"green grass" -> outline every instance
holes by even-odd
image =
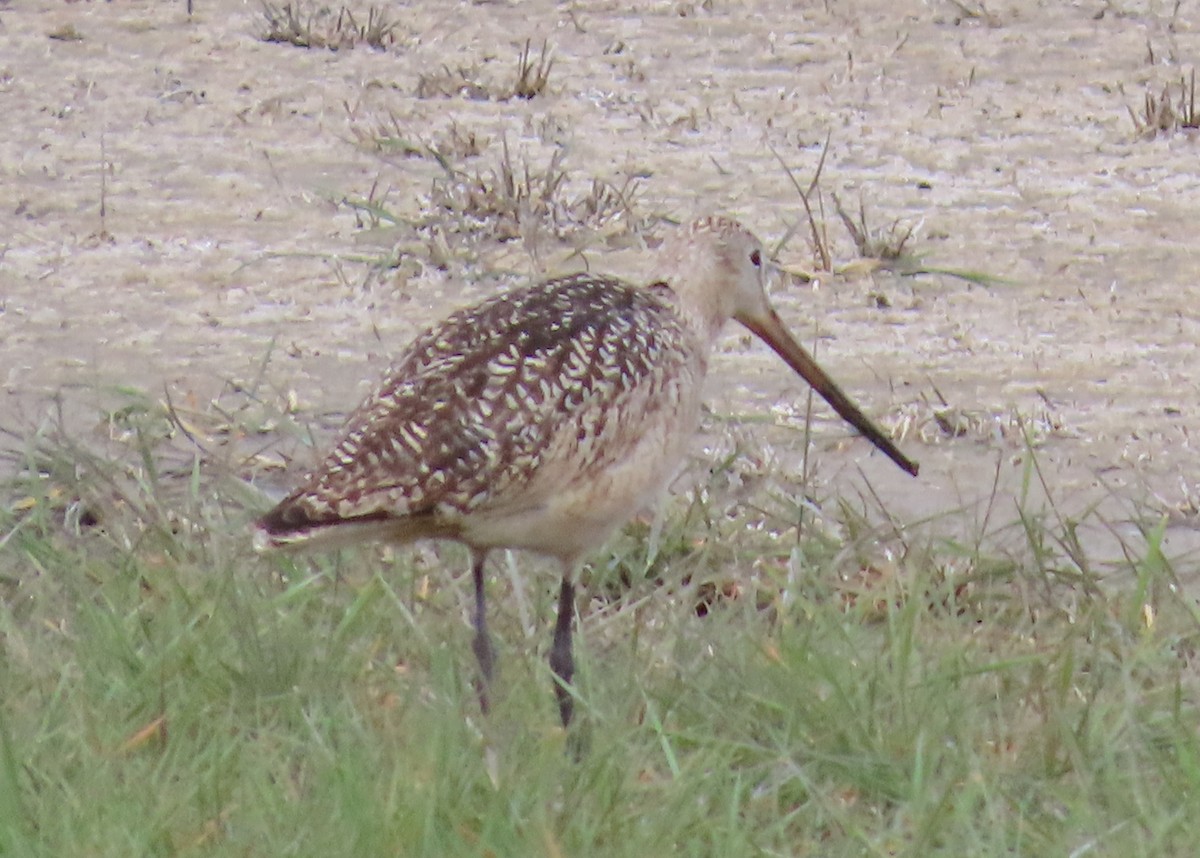
[[[474,665],[463,611],[468,589],[462,551],[364,550],[309,557],[255,557],[247,544],[252,497],[237,480],[237,457],[186,456],[166,413],[149,400],[137,399],[108,424],[128,429],[105,453],[52,432],[27,434],[0,533],[0,855],[838,856],[1191,855],[1200,827],[1189,810],[1200,787],[1194,600],[1180,594],[1173,571],[1155,548],[1157,535],[1101,585],[1083,555],[1074,524],[1028,510],[998,534],[1025,533],[1023,548],[1000,550],[996,532],[945,543],[873,524],[845,508],[796,535],[800,489],[782,477],[736,505],[718,490],[738,457],[723,461],[708,483],[670,503],[651,551],[648,527],[631,525],[588,572],[593,591],[580,632],[580,758],[575,761],[557,724],[546,664],[555,581],[541,570],[515,576],[502,556],[493,567],[491,594],[503,689],[490,718],[480,718],[471,685]],[[518,570],[545,568],[518,555]]]

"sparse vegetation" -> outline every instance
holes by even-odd
[[[346,105],[351,134],[355,143],[365,151],[388,155],[431,157],[444,165],[475,157],[483,152],[489,142],[488,138],[454,121],[443,131],[429,135],[427,128],[414,128],[411,120],[406,121],[393,110],[368,111]]]
[[[440,69],[419,75],[415,93],[417,97],[422,99],[460,96],[470,100],[487,100],[492,98],[492,93],[487,84],[481,81],[479,68],[472,66],[459,66],[452,68],[443,65]]]
[[[1200,117],[1196,110],[1196,83],[1195,70],[1191,69],[1190,75],[1180,77],[1177,92],[1167,83],[1158,94],[1149,89],[1145,94],[1141,111],[1136,113],[1132,107],[1127,107],[1137,137],[1141,139],[1151,139],[1160,135],[1173,133],[1180,130],[1194,130],[1200,127]]]
[[[543,43],[539,54],[535,57],[531,52],[531,42],[527,39],[518,59],[515,81],[511,89],[512,97],[529,100],[543,94],[548,84],[553,63],[548,43]]]
[[[542,229],[557,235],[587,227],[595,228],[616,219],[624,219],[631,229],[642,225],[635,211],[636,179],[629,179],[621,187],[594,177],[586,190],[576,191],[565,167],[563,149],[554,149],[544,167],[540,167],[513,156],[507,142],[503,139],[501,156],[494,168],[484,171],[467,172],[457,169],[447,159],[441,161],[446,173],[432,184],[429,207],[436,217],[449,218],[454,232],[475,233],[481,228],[495,240],[506,241],[521,237],[523,229]]]
[[[565,150],[556,147],[546,154],[544,163],[513,152],[504,138],[490,166],[465,165],[486,153],[486,142],[477,133],[454,123],[425,141],[411,135],[393,114],[381,119],[356,119],[351,128],[354,139],[364,150],[429,159],[441,168],[420,203],[421,213],[399,214],[393,209],[392,192],[405,180],[395,176],[391,163],[384,165],[365,194],[329,195],[329,201],[353,211],[357,227],[374,231],[389,246],[377,256],[339,258],[366,263],[369,267],[363,286],[405,261],[419,271],[431,267],[442,270],[477,264],[482,256],[496,251],[495,245],[518,241],[537,266],[544,244],[561,249],[564,245],[580,252],[591,242],[620,246],[645,239],[661,220],[640,207],[640,180],[636,174],[615,181],[597,176],[584,178],[573,175],[565,166]]]
[[[355,141],[362,149],[385,155],[396,155],[408,156],[423,155],[425,148],[418,139],[392,110],[385,115],[372,117],[369,122],[353,122],[350,128]]]
[[[830,145],[830,138],[826,137],[817,166],[807,187],[802,187],[791,168],[776,151],[771,150],[785,171],[800,200],[808,228],[809,242],[818,271],[834,272],[834,256],[825,220],[824,194],[820,184]],[[862,258],[884,259],[876,253],[889,251],[886,242],[868,228],[865,221],[865,212],[860,204],[860,223],[856,224],[843,210],[835,195],[832,195],[836,210]],[[776,248],[776,254],[800,228],[794,224],[781,239]],[[911,234],[909,229],[894,248],[897,257]],[[808,280],[812,277],[804,273],[790,272],[801,279]],[[894,223],[893,234],[897,227]]]
[[[921,443],[933,445],[962,438],[978,442],[994,442],[999,439],[1011,445],[1039,448],[1050,438],[1071,437],[1072,429],[1064,423],[1063,416],[1047,404],[1029,413],[1012,408],[989,411],[962,409],[939,396],[938,401],[932,402],[924,398],[919,402],[900,408],[893,419],[887,422],[893,426],[893,437],[918,439]]]
[[[549,44],[544,42],[538,54],[532,53],[531,42],[527,40],[518,55],[514,79],[498,81],[487,79],[478,65],[443,66],[433,71],[420,74],[415,93],[420,98],[462,97],[471,100],[507,101],[513,99],[531,100],[545,93],[554,63]]]
[[[340,202],[352,209],[356,214],[358,228],[376,229],[382,226],[393,226],[401,224],[403,220],[393,213],[387,206],[388,189],[381,189],[378,176],[365,197],[345,197]]]
[[[447,130],[428,144],[428,149],[440,163],[444,165],[453,162],[458,162],[464,159],[473,158],[483,153],[489,141],[485,137],[454,122]]]
[[[1134,539],[1113,528],[1128,558],[1108,566],[1087,552],[1087,528],[1107,526],[1018,498],[1015,510],[993,497],[976,533],[946,542],[884,509],[802,493],[763,453],[738,444],[669,506],[659,529],[634,524],[590,567],[590,597],[582,601],[581,704],[588,749],[576,762],[564,755],[538,652],[549,632],[553,576],[514,575],[501,559],[492,570],[495,633],[503,645],[505,689],[487,720],[477,712],[464,613],[471,594],[464,557],[454,550],[366,550],[308,557],[252,558],[244,526],[265,501],[236,477],[261,473],[261,428],[290,424],[296,403],[268,398],[252,384],[230,390],[218,409],[186,411],[137,393],[107,413],[105,440],[68,438],[52,426],[14,440],[23,447],[0,509],[1,811],[0,844],[8,855],[278,852],[647,855],[687,847],[732,858],[762,854],[1131,855],[1188,854],[1197,830],[1179,802],[1200,788],[1199,690],[1193,670],[1200,623],[1177,580],[1197,570],[1172,568],[1161,552],[1162,529],[1151,523]]]
[[[904,226],[898,218],[885,229],[872,228],[868,223],[865,205],[860,198],[857,216],[845,209],[835,193],[830,194],[835,210],[854,246],[857,256],[855,260],[839,265],[835,264],[834,252],[826,224],[824,193],[821,181],[831,141],[827,137],[812,178],[806,186],[802,186],[791,168],[776,151],[772,150],[800,199],[810,247],[817,271],[853,275],[869,274],[882,270],[905,276],[930,275],[943,275],[982,285],[1004,284],[1004,279],[987,273],[957,268],[927,266],[915,255],[908,251],[910,240],[917,228],[916,223]],[[774,256],[804,227],[798,222],[791,225],[773,249]],[[790,276],[801,282],[812,280],[814,275],[806,271],[786,269]],[[881,308],[888,306],[888,299],[879,292],[873,296]]]
[[[383,7],[373,5],[368,8],[364,20],[345,5],[335,11],[330,7],[310,5],[303,0],[296,0],[280,5],[264,0],[262,6],[262,22],[258,37],[263,41],[289,44],[297,47],[336,50],[349,49],[363,44],[378,50],[385,50],[396,42],[399,25]]]
[[[885,230],[872,229],[867,222],[865,205],[860,197],[857,218],[845,210],[836,194],[832,194],[832,198],[838,215],[851,238],[860,257],[866,259],[875,260],[886,265],[893,265],[905,257],[905,249],[915,229],[915,225],[902,227],[900,221],[896,220]]]

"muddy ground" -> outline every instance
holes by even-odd
[[[533,276],[587,266],[638,277],[670,223],[710,210],[734,214],[772,245],[788,236],[780,262],[815,279],[791,278],[775,291],[782,315],[867,411],[896,432],[923,467],[915,484],[819,407],[815,429],[823,492],[859,498],[876,491],[899,519],[934,515],[941,530],[977,533],[998,471],[992,523],[1014,519],[1031,440],[1059,511],[1090,518],[1086,537],[1100,553],[1117,551],[1114,532],[1136,546],[1138,524],[1169,516],[1167,549],[1178,556],[1196,548],[1200,468],[1189,434],[1200,415],[1197,374],[1200,187],[1196,131],[1139,136],[1127,109],[1178,80],[1200,57],[1200,12],[1193,3],[1042,0],[756,2],[384,3],[378,7],[394,28],[384,49],[309,49],[262,40],[266,20],[259,2],[198,0],[190,18],[183,2],[6,0],[0,17],[0,423],[29,428],[61,402],[83,432],[112,385],[134,386],[198,409],[238,380],[281,408],[291,392],[298,416],[325,434],[413,333],[452,308]],[[772,418],[742,427],[785,468],[794,468],[806,391],[765,348],[732,328],[711,380],[714,414]],[[905,248],[925,266],[970,270],[993,278],[984,284],[942,275],[903,277],[856,263],[840,273],[819,272],[801,203],[778,158],[807,185],[829,140],[818,192],[835,267],[860,257],[833,209],[833,194],[876,230],[915,228]],[[535,193],[515,219],[491,213],[471,179],[492,187],[508,146],[508,163],[531,170]],[[509,97],[522,45],[553,52],[547,88],[531,99]],[[550,169],[567,174],[541,206],[535,181]],[[728,422],[710,418],[705,432],[716,445]]]

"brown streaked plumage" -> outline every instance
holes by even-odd
[[[482,671],[481,702],[486,710],[495,655],[486,629],[483,566],[489,549],[524,548],[557,558],[564,569],[551,661],[563,724],[571,719],[573,576],[577,564],[663,487],[680,463],[697,422],[699,398],[710,352],[723,325],[733,317],[764,340],[841,414],[908,473],[918,469],[861,413],[786,330],[763,290],[765,259],[760,243],[737,222],[714,216],[682,228],[660,252],[659,279],[646,288],[591,274],[575,275],[508,292],[456,313],[418,337],[386,374],[380,387],[352,414],[338,444],[304,483],[258,522],[254,542],[259,549],[374,537],[403,542],[423,538],[455,539],[471,548],[476,592],[473,646]]]

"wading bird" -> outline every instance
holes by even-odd
[[[425,538],[455,540],[470,548],[474,583],[473,648],[480,669],[480,704],[486,713],[496,657],[486,624],[484,564],[492,548],[526,549],[557,559],[563,571],[550,661],[562,724],[572,720],[574,576],[580,562],[663,488],[681,462],[696,427],[703,382],[712,348],[727,320],[735,319],[767,343],[841,415],[910,475],[918,468],[859,410],[785,328],[765,292],[766,257],[759,241],[735,220],[712,216],[679,229],[660,250],[658,279],[644,287],[593,274],[577,274],[510,291],[457,312],[417,337],[353,414],[332,451],[300,486],[256,523],[255,545],[263,549],[374,538],[402,542]]]

